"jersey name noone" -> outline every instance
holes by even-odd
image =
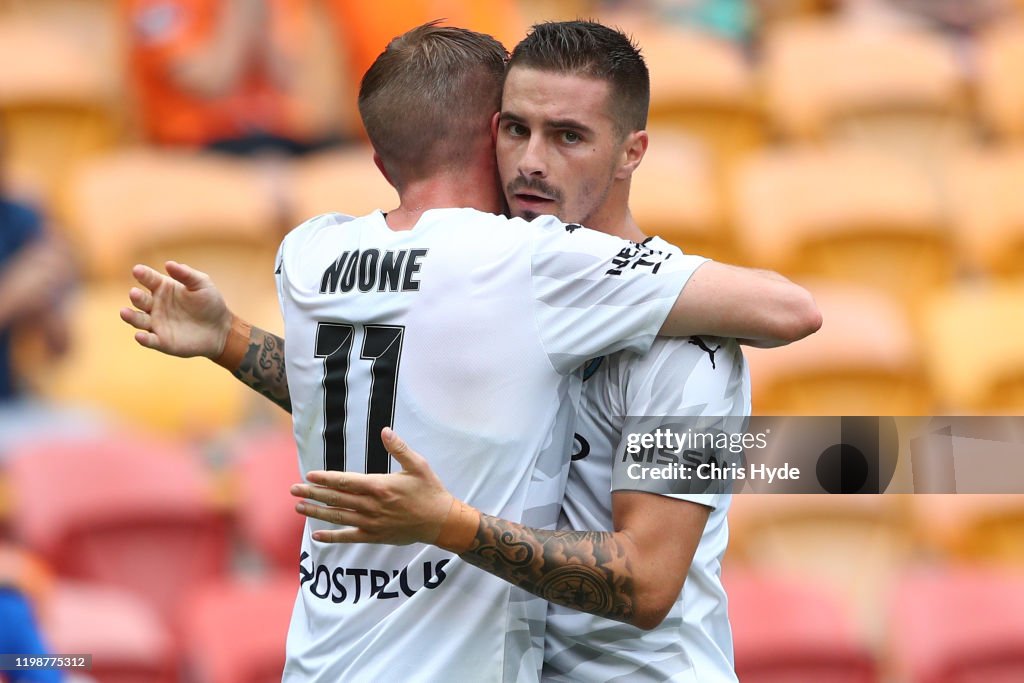
[[[323,273],[319,290],[321,294],[347,292],[357,289],[362,292],[369,292],[375,290],[381,292],[418,291],[420,283],[416,277],[422,267],[422,261],[429,249],[390,250],[368,249],[343,252]]]

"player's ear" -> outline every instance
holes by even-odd
[[[500,111],[493,114],[491,121],[491,130],[492,144],[496,144],[497,137],[498,133],[498,127],[500,119]]]
[[[628,179],[639,165],[645,155],[649,141],[647,130],[639,130],[628,133],[622,144],[621,150],[621,163],[615,177],[618,179]]]

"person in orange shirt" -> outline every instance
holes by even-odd
[[[138,100],[142,126],[149,141],[165,145],[213,148],[228,152],[247,153],[268,148],[289,153],[299,153],[314,145],[311,132],[305,129],[290,90],[290,70],[303,40],[302,28],[307,6],[303,0],[120,0],[121,18],[126,30],[132,81]]]
[[[445,25],[471,27],[476,31],[492,35],[504,44],[516,44],[525,32],[527,27],[514,0],[492,0],[486,3],[468,0],[377,0],[371,3],[348,0],[324,0],[339,40],[343,42],[353,82],[358,83],[362,76],[392,38],[402,34],[412,28],[442,18]]]

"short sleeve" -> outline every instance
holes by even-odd
[[[628,364],[626,415],[622,432],[613,460],[612,490],[633,490],[666,495],[715,508],[724,503],[732,489],[728,468],[741,468],[743,463],[742,439],[750,409],[749,378],[739,346],[734,340],[706,337],[661,339],[649,356]]]
[[[541,217],[530,223],[536,230],[532,247],[531,274],[538,332],[551,363],[559,372],[568,373],[592,358],[624,349],[640,353],[649,349],[686,282],[707,259],[684,255],[674,250],[660,250],[573,225],[565,225],[550,217]]]

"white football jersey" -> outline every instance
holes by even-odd
[[[285,237],[278,259],[277,279],[286,332],[286,363],[301,470],[326,469],[387,473],[393,466],[379,438],[381,428],[390,425],[424,456],[455,496],[480,509],[536,527],[554,528],[564,485],[579,389],[578,368],[587,358],[620,349],[646,351],[688,277],[705,260],[678,254],[670,255],[545,217],[528,222],[465,209],[428,210],[411,231],[391,231],[380,211],[357,219],[333,213],[310,220]],[[539,678],[546,603],[436,547],[323,544],[311,540],[311,532],[331,525],[308,519],[300,559],[300,587],[288,636],[284,681],[314,682],[415,680],[527,681]]]
[[[543,680],[599,682],[603,681],[715,683],[736,681],[726,595],[721,582],[721,560],[728,542],[727,512],[731,497],[730,493],[682,492],[689,484],[638,478],[628,467],[638,460],[627,452],[628,433],[643,433],[664,424],[696,424],[695,416],[727,417],[731,419],[709,421],[738,433],[750,411],[750,381],[740,348],[735,340],[710,337],[657,340],[647,354],[625,351],[591,361],[586,367],[573,457],[559,527],[580,530],[613,530],[612,490],[641,490],[706,505],[712,508],[680,595],[662,624],[648,632],[630,625],[554,605],[549,606]],[[677,248],[655,237],[644,244],[669,253],[680,253]],[[667,416],[678,416],[683,420],[663,420]]]

